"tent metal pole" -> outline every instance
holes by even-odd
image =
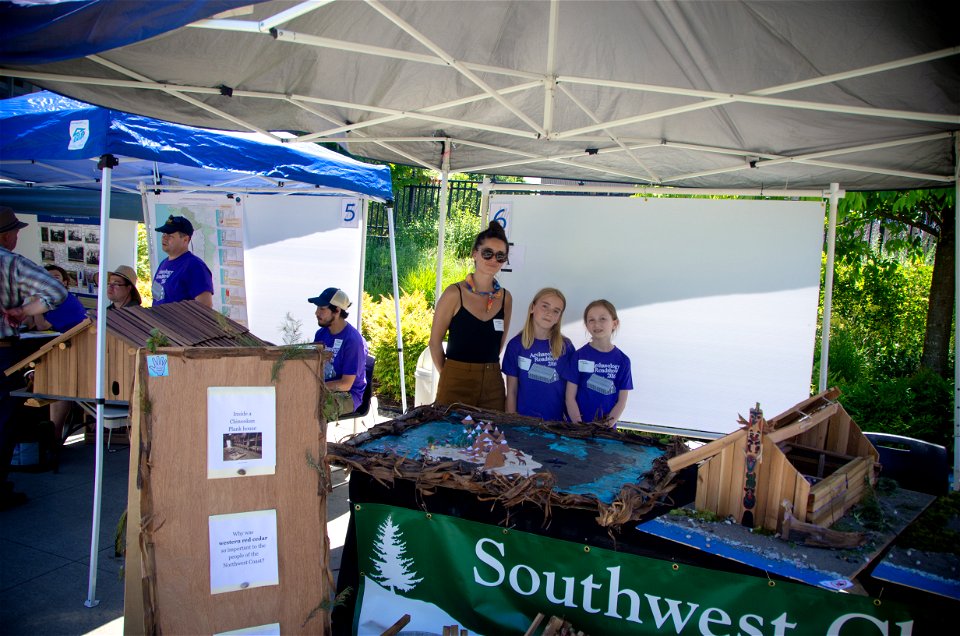
[[[445,224],[448,212],[448,201],[450,158],[451,146],[450,142],[445,140],[443,146],[440,198],[439,203],[438,238],[436,275],[434,305],[438,302],[442,291],[445,233]]]
[[[839,191],[839,183],[831,183],[829,194],[829,210],[827,240],[827,258],[824,273],[824,291],[822,325],[820,363],[819,391],[823,393],[827,388],[830,328],[832,301],[837,213]]]
[[[481,195],[480,208],[480,214],[481,230],[485,229],[489,222],[489,203],[491,179],[485,175],[479,189]]]
[[[365,277],[365,269],[366,247],[368,228],[369,198],[364,197],[360,199],[360,218],[361,234],[359,294],[357,300],[357,323],[356,328],[360,331],[362,324],[364,307],[362,303]]]
[[[960,394],[957,389],[960,385],[960,345],[960,322],[957,318],[960,314],[956,309],[960,300],[960,241],[955,241],[955,331],[954,335],[955,345],[954,402],[954,456],[952,489],[956,491],[960,490]],[[955,228],[960,226],[960,135],[954,132],[954,152],[955,168],[954,175],[955,197]]]
[[[112,169],[119,162],[111,155],[104,155],[98,164],[102,171],[101,192],[101,212],[96,337],[96,378],[95,382],[96,412],[96,427],[95,474],[93,500],[91,540],[87,598],[84,604],[88,609],[99,605],[96,594],[102,490],[103,454],[103,430],[105,395],[106,303],[107,255]]]
[[[392,279],[395,310],[397,347],[399,367],[401,392],[401,405],[402,413],[405,413],[407,408],[403,351],[402,329],[398,280],[396,255],[395,232],[393,217],[393,204],[389,202],[386,209],[387,213],[390,246]]]

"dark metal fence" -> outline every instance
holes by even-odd
[[[403,187],[397,194],[394,204],[394,216],[395,228],[399,232],[401,228],[417,220],[427,218],[435,221],[439,214],[440,185],[409,185]],[[469,210],[479,215],[481,194],[478,189],[479,182],[457,181],[450,181],[448,185],[448,215],[456,210]],[[389,236],[385,205],[380,203],[370,203],[368,213],[368,238],[385,239]]]

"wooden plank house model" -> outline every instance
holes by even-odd
[[[159,346],[188,347],[237,347],[270,345],[255,336],[245,327],[194,301],[185,301],[148,308],[132,307],[107,311],[106,363],[106,399],[129,402],[132,397],[137,348],[146,347],[155,334],[162,334]],[[34,368],[33,392],[37,394],[91,399],[95,397],[96,353],[96,325],[88,319],[49,342],[5,371],[7,376],[24,368]]]
[[[836,399],[840,391],[832,389],[802,402],[772,419],[765,421],[758,409],[751,411],[750,422],[742,422],[745,427],[668,461],[671,470],[675,471],[699,462],[695,506],[698,511],[709,511],[721,517],[731,516],[740,524],[781,532],[786,506],[792,506],[792,516],[796,520],[822,527],[830,526],[861,500],[877,479],[879,454]]]

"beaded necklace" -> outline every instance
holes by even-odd
[[[502,297],[503,293],[502,287],[496,279],[493,279],[493,291],[479,291],[475,289],[475,284],[473,274],[472,272],[466,276],[465,283],[468,292],[481,296],[486,297],[486,312],[490,312],[495,300]]]

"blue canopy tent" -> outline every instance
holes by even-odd
[[[391,183],[389,166],[365,164],[310,143],[285,144],[262,135],[214,131],[184,126],[94,106],[44,91],[0,102],[0,177],[35,192],[41,186],[99,189],[101,230],[99,269],[99,280],[107,279],[108,222],[114,190],[137,192],[136,182],[157,185],[169,177],[198,188],[210,186],[233,190],[251,189],[292,192],[361,194],[379,200],[391,200]],[[92,531],[87,606],[95,605],[101,498],[103,414],[106,286],[99,286],[97,309],[97,443]]]
[[[4,25],[4,36],[0,43],[0,60],[4,63],[45,63],[93,54],[149,38],[183,26],[192,22],[243,6],[255,4],[264,0],[163,0],[125,0],[119,3],[106,0],[64,0],[53,2],[5,2],[0,5],[0,20]]]

